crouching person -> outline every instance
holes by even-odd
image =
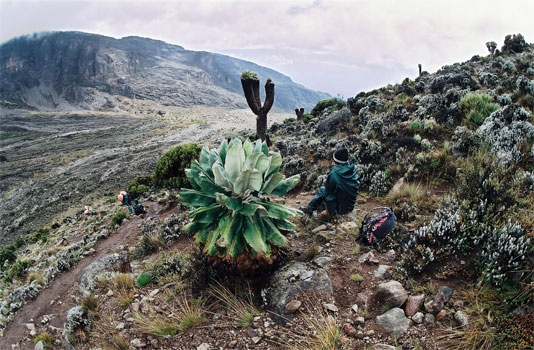
[[[315,212],[321,212],[326,211],[329,215],[334,216],[347,214],[353,211],[358,197],[360,184],[355,165],[349,162],[349,154],[347,148],[342,148],[335,151],[333,155],[332,167],[328,175],[324,186],[320,187],[313,198],[306,207],[302,206],[299,209],[310,216],[313,216]]]

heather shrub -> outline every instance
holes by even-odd
[[[476,135],[479,136],[483,143],[489,146],[491,152],[496,155],[500,162],[504,164],[518,163],[524,158],[529,156],[523,153],[521,147],[524,143],[531,144],[534,142],[534,126],[531,121],[531,113],[515,104],[511,104],[504,107],[487,118],[481,126],[476,131]]]
[[[154,182],[157,186],[170,188],[173,189],[179,189],[189,184],[189,183],[185,174],[185,169],[189,168],[192,161],[198,158],[200,154],[201,148],[198,144],[184,144],[183,145],[179,145],[166,152],[158,161],[155,169]]]
[[[484,152],[479,152],[473,156],[460,161],[456,194],[444,201],[441,209],[437,210],[433,219],[428,223],[418,228],[410,237],[401,254],[398,270],[403,273],[416,273],[421,272],[434,261],[442,261],[447,258],[459,258],[473,261],[476,277],[482,282],[487,282],[499,287],[519,281],[523,275],[527,263],[527,257],[533,248],[522,222],[512,220],[517,210],[519,193],[526,180],[517,176],[518,168],[502,165],[496,157]]]
[[[325,99],[318,102],[313,108],[310,113],[312,116],[317,117],[323,115],[326,113],[331,113],[331,112],[339,110],[346,106],[346,102],[344,100],[337,98],[328,98],[330,99]]]

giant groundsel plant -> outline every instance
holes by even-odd
[[[298,175],[287,178],[279,172],[283,158],[277,153],[270,153],[265,141],[258,140],[254,142],[235,138],[230,141],[224,140],[217,149],[203,148],[198,161],[192,161],[190,169],[186,169],[186,174],[193,188],[181,190],[179,200],[182,204],[196,208],[190,214],[191,222],[183,228],[187,232],[195,234],[196,241],[207,255],[227,259],[235,259],[242,254],[248,253],[252,258],[271,260],[271,246],[283,247],[288,244],[287,238],[281,232],[295,230],[295,225],[288,219],[293,216],[301,216],[302,211],[271,201],[270,196],[283,196],[296,185],[299,179]]]

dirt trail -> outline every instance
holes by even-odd
[[[27,302],[21,309],[16,312],[15,316],[7,325],[4,336],[0,338],[0,350],[11,349],[13,344],[21,344],[28,333],[27,323],[40,324],[45,316],[48,320],[48,326],[63,329],[64,324],[68,310],[79,304],[76,299],[80,296],[78,287],[78,283],[86,267],[99,258],[115,253],[122,246],[134,246],[139,237],[138,224],[147,218],[158,216],[162,208],[160,204],[153,202],[142,203],[149,209],[144,218],[135,215],[106,239],[98,241],[93,248],[97,251],[92,255],[83,257],[72,269],[55,277],[46,288],[42,290],[35,299]],[[34,349],[32,344],[28,349]]]

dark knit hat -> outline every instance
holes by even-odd
[[[348,151],[346,148],[342,148],[337,150],[336,150],[333,155],[333,159],[336,163],[341,164],[347,163],[349,159],[349,156]]]

